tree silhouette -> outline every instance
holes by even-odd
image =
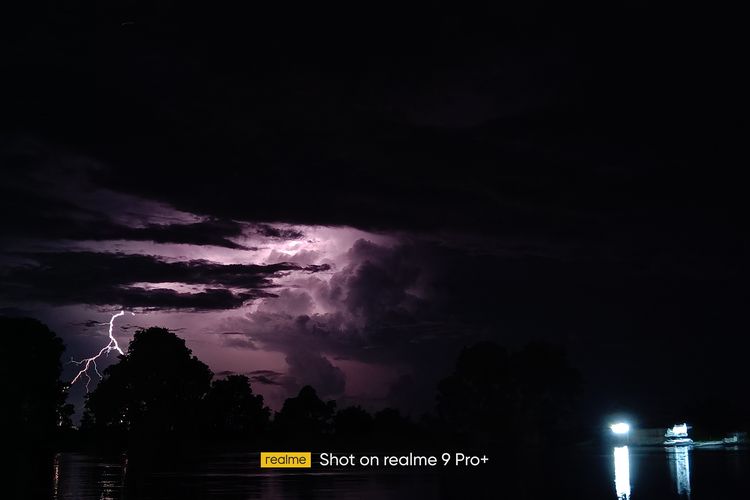
[[[248,377],[241,375],[231,375],[224,379],[214,381],[204,401],[204,410],[205,426],[212,434],[222,436],[258,436],[266,430],[269,424],[270,410],[263,405],[263,396],[253,394]]]
[[[511,439],[529,444],[545,440],[556,440],[560,433],[570,431],[579,388],[579,378],[577,372],[570,367],[562,350],[543,343],[530,344],[520,351],[511,355],[506,350],[491,342],[482,342],[463,350],[459,356],[454,373],[439,383],[437,409],[440,417],[456,431],[483,439]]]
[[[374,426],[377,432],[382,434],[397,435],[403,435],[413,431],[413,422],[407,417],[402,415],[400,411],[394,408],[387,407],[376,412],[374,416]]]
[[[363,438],[369,435],[373,429],[373,417],[365,410],[359,406],[350,406],[338,411],[334,417],[334,424],[336,436],[347,439],[359,438]]]
[[[4,411],[0,412],[0,428],[17,436],[21,434],[27,438],[42,443],[48,440],[57,428],[69,425],[73,406],[64,404],[67,396],[64,386],[59,379],[61,372],[60,356],[64,350],[63,342],[47,326],[36,320],[28,318],[0,317],[0,360],[0,390],[2,391]]]
[[[332,419],[336,406],[334,401],[323,402],[317,395],[316,391],[310,386],[304,386],[296,397],[288,398],[284,403],[282,409],[275,415],[274,426],[281,437],[295,437],[301,439],[315,439],[331,433],[332,427]]]
[[[528,436],[549,441],[559,440],[572,431],[576,421],[574,417],[577,410],[581,382],[579,373],[569,365],[565,352],[560,348],[546,343],[537,342],[529,344],[511,357],[511,368],[516,389],[516,396],[519,400],[516,406],[520,413],[517,417],[516,426],[523,428]]]
[[[414,442],[418,435],[418,430],[409,417],[405,416],[398,410],[394,408],[387,407],[380,410],[375,413],[373,419],[374,436],[378,443],[391,449],[398,447],[400,448]]]
[[[50,468],[52,453],[61,429],[69,425],[73,406],[65,404],[66,395],[65,386],[59,380],[61,372],[60,356],[64,350],[63,342],[46,326],[37,320],[26,318],[13,318],[0,316],[0,389],[3,399],[3,407],[0,413],[0,430],[4,435],[10,460],[3,467],[3,497],[14,498],[26,498],[38,493],[40,497],[46,496],[45,482],[39,480]],[[9,444],[14,442],[23,444],[17,448]]]
[[[119,361],[105,370],[103,379],[87,399],[86,406],[94,420],[96,428],[128,431],[135,433],[162,433],[190,431],[194,429],[202,400],[208,392],[213,374],[206,365],[196,358],[186,346],[185,341],[166,329],[152,327],[137,331],[125,355],[120,356]]]
[[[510,412],[513,405],[513,388],[507,351],[492,342],[482,342],[465,349],[460,353],[453,374],[438,384],[438,415],[459,432],[493,432],[499,427],[505,427],[510,423]]]

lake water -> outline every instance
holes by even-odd
[[[336,499],[490,498],[660,499],[689,498],[694,500],[739,499],[750,498],[746,483],[750,477],[750,456],[747,449],[689,449],[637,448],[633,446],[598,450],[579,450],[562,454],[532,455],[521,460],[498,461],[472,469],[445,468],[393,470],[357,468],[353,469],[271,470],[258,468],[258,453],[213,454],[187,459],[160,459],[142,469],[124,455],[106,458],[77,453],[61,453],[55,456],[50,473],[50,497],[57,499],[185,499],[212,498],[235,499],[279,499],[283,498]]]

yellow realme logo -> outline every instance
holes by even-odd
[[[312,463],[311,456],[311,452],[261,452],[260,457],[260,468],[310,468]]]

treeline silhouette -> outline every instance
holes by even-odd
[[[336,401],[323,401],[312,386],[303,386],[297,395],[286,399],[281,409],[274,414],[264,403],[263,397],[253,392],[249,378],[243,375],[232,375],[214,380],[210,369],[193,354],[182,339],[167,329],[154,327],[136,332],[126,354],[103,372],[104,378],[87,397],[78,437],[84,443],[127,448],[153,447],[157,442],[168,447],[227,447],[298,446],[333,445],[366,447],[412,443],[425,434],[423,427],[393,408],[387,408],[372,414],[359,406],[337,407]]]
[[[459,354],[454,370],[437,386],[435,411],[413,419],[390,407],[371,413],[359,406],[338,407],[335,401],[323,401],[312,386],[303,386],[296,396],[288,398],[275,415],[264,403],[263,397],[253,392],[249,378],[238,374],[215,380],[212,371],[189,350],[184,340],[165,328],[153,327],[136,331],[125,355],[102,372],[104,377],[87,398],[79,429],[71,427],[72,406],[65,403],[67,385],[60,381],[63,344],[46,326],[33,319],[0,318],[2,356],[7,362],[1,365],[3,390],[9,410],[2,413],[3,427],[43,447],[55,446],[130,449],[156,446],[197,448],[219,446],[245,448],[324,445],[349,449],[446,446],[452,443],[485,446],[495,443],[526,445],[557,443],[576,439],[581,386],[579,374],[568,364],[563,350],[539,342],[512,353],[492,342],[482,342],[466,348]]]
[[[61,381],[63,342],[37,319],[0,317],[0,388],[3,398],[0,425],[6,443],[22,443],[14,450],[12,464],[3,468],[5,492],[25,494],[36,487],[42,496],[49,493],[38,479],[50,473],[53,453],[60,450],[79,449],[102,453],[127,451],[129,475],[135,484],[166,456],[171,463],[194,452],[221,450],[253,451],[264,450],[320,450],[356,453],[379,450],[390,452],[464,450],[491,454],[504,462],[509,470],[523,472],[525,464],[553,448],[588,441],[600,434],[601,415],[582,414],[582,379],[569,363],[563,350],[547,343],[531,343],[518,350],[508,350],[492,342],[480,342],[462,349],[451,372],[436,385],[434,410],[415,419],[391,407],[372,413],[359,406],[338,407],[335,401],[322,400],[311,385],[302,387],[296,396],[288,398],[277,412],[272,412],[244,374],[217,379],[174,332],[159,327],[137,330],[125,354],[103,372],[103,378],[87,398],[79,427],[72,426],[73,407],[66,402],[68,383]],[[691,415],[726,431],[748,421],[745,412],[722,415],[721,403],[697,407]]]
[[[14,498],[24,498],[31,487],[39,483],[39,477],[46,477],[51,454],[60,443],[60,432],[71,425],[72,405],[66,403],[65,385],[60,381],[61,369],[60,357],[64,350],[63,342],[41,322],[27,318],[9,318],[0,316],[0,387],[2,402],[0,408],[0,431],[2,435],[6,461],[1,471],[3,497]]]

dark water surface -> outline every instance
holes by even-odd
[[[311,470],[271,470],[258,468],[258,453],[213,454],[187,459],[180,457],[156,459],[146,467],[141,467],[125,456],[103,457],[77,453],[61,453],[55,456],[51,473],[51,497],[57,499],[201,499],[205,498],[256,499],[298,498],[317,499],[497,498],[660,499],[687,498],[700,500],[737,499],[750,498],[746,483],[750,477],[750,456],[747,449],[678,449],[622,447],[597,450],[581,450],[502,461],[494,457],[494,463],[478,468],[334,469],[315,467]]]

